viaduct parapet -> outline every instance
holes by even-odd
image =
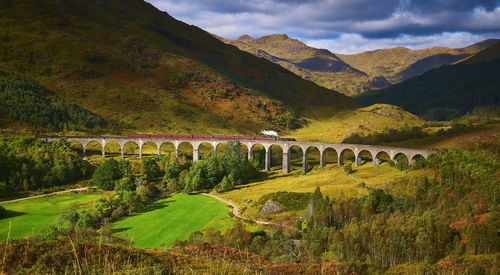
[[[282,150],[283,154],[282,163],[282,173],[290,173],[290,149],[299,147],[302,151],[302,168],[305,173],[309,170],[308,163],[308,153],[314,150],[318,150],[320,155],[320,166],[325,166],[327,152],[334,151],[337,155],[338,166],[342,166],[344,163],[345,154],[350,151],[354,154],[354,166],[361,166],[361,155],[371,155],[374,165],[380,164],[382,154],[385,154],[392,160],[396,162],[401,154],[405,156],[410,162],[420,157],[425,159],[430,155],[437,152],[435,150],[415,149],[386,146],[334,143],[313,142],[299,141],[263,140],[237,140],[242,144],[246,146],[248,154],[248,158],[251,158],[253,149],[258,145],[262,145],[265,150],[265,170],[270,172],[271,164],[271,146],[279,146]],[[56,140],[65,139],[69,142],[79,142],[83,147],[84,156],[88,144],[92,142],[98,142],[102,147],[102,156],[105,157],[106,153],[106,144],[115,143],[119,145],[122,158],[124,157],[124,148],[127,143],[135,143],[139,149],[139,157],[142,158],[143,154],[143,147],[146,143],[153,144],[157,149],[158,156],[161,157],[161,146],[165,144],[172,144],[175,149],[175,156],[179,157],[179,145],[186,143],[192,146],[193,154],[193,162],[199,161],[200,157],[199,149],[202,144],[210,144],[215,152],[220,145],[229,141],[226,139],[185,139],[151,138],[111,137],[42,137],[38,139],[48,142],[51,142]]]

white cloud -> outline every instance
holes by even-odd
[[[308,45],[314,47],[327,49],[335,53],[348,54],[385,48],[389,48],[397,46],[401,46],[413,49],[419,49],[428,48],[436,46],[444,46],[454,48],[458,48],[470,45],[478,41],[490,38],[500,37],[500,33],[492,34],[472,34],[465,32],[456,32],[452,33],[446,33],[422,36],[402,35],[395,38],[366,38],[358,34],[352,33],[346,33],[342,34],[336,39],[327,39],[305,40],[303,41]]]

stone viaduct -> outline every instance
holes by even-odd
[[[400,154],[405,155],[409,162],[414,160],[419,157],[426,158],[430,155],[437,152],[433,150],[400,148],[396,147],[352,144],[315,142],[270,140],[247,140],[243,139],[238,142],[246,146],[249,159],[252,155],[252,151],[257,145],[261,145],[265,150],[265,170],[270,172],[271,164],[271,146],[279,146],[282,150],[283,154],[282,163],[282,173],[290,173],[290,152],[292,148],[296,149],[300,148],[302,152],[302,168],[304,172],[308,172],[308,152],[318,149],[320,157],[320,166],[325,166],[327,152],[332,151],[336,153],[337,157],[338,166],[342,166],[344,163],[345,154],[350,151],[354,156],[354,166],[361,166],[361,155],[371,155],[374,165],[379,165],[383,153],[392,160],[396,162]],[[143,157],[143,146],[147,143],[151,143],[157,147],[157,154],[161,158],[161,145],[170,143],[174,145],[176,158],[179,156],[179,146],[184,143],[191,145],[193,153],[193,162],[199,161],[200,157],[199,149],[202,144],[210,144],[215,152],[220,145],[230,140],[217,138],[207,139],[191,139],[157,138],[153,137],[147,138],[114,137],[43,137],[38,138],[46,142],[51,142],[56,140],[65,139],[69,142],[79,142],[83,147],[83,153],[85,154],[87,145],[91,142],[98,142],[102,147],[102,157],[106,154],[105,150],[106,144],[113,142],[119,144],[122,158],[124,157],[124,148],[127,143],[135,143],[139,148],[139,158]]]

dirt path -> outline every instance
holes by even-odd
[[[253,219],[246,217],[242,216],[239,212],[239,209],[237,205],[231,202],[217,196],[211,194],[203,193],[200,195],[211,197],[218,200],[222,202],[231,208],[232,208],[232,214],[236,217],[242,220],[255,222],[255,223],[267,225],[271,225],[281,227],[285,227],[290,229],[294,229],[291,227],[276,223],[264,221]]]
[[[1,201],[0,204],[5,204],[7,203],[21,201],[31,199],[56,195],[67,193],[74,192],[84,191],[88,189],[88,187],[82,187],[84,188],[79,188],[61,191],[45,194],[28,197],[11,200],[5,201]]]

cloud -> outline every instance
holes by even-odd
[[[500,1],[496,0],[319,0],[195,0],[189,1],[167,0],[150,0],[149,2],[180,20],[200,27],[215,34],[233,39],[243,34],[248,34],[255,37],[276,33],[284,33],[314,45],[323,45],[332,51],[349,52],[356,49],[373,48],[361,44],[396,46],[398,42],[410,47],[419,47],[426,45],[456,46],[460,47],[467,43],[490,37],[497,37],[500,33]]]

